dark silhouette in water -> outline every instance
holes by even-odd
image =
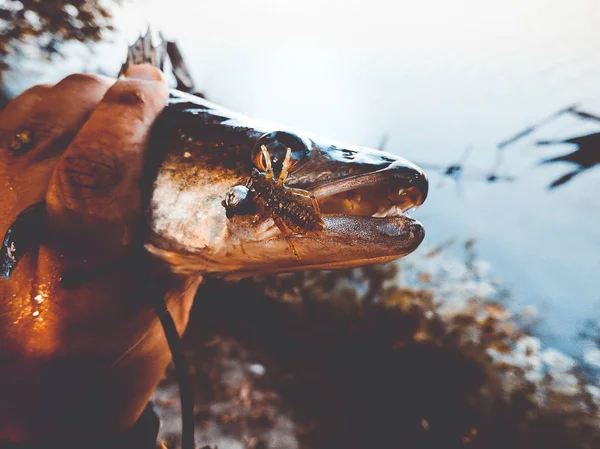
[[[466,169],[464,162],[458,162],[451,165],[422,163],[418,165],[424,168],[424,169],[438,171],[442,176],[447,177],[455,181],[458,195],[462,197],[461,180],[482,181],[489,183],[502,182],[500,181],[509,182],[516,179],[510,176],[500,175],[495,172],[495,170],[491,170],[488,172],[478,169]]]
[[[556,112],[547,117],[535,124],[526,128],[507,139],[497,144],[497,149],[501,150],[508,146],[529,135],[538,129],[542,126],[552,121],[562,115],[566,113],[572,113],[576,111],[576,105],[572,105]]]
[[[571,171],[557,179],[550,184],[549,188],[555,188],[571,180],[576,176],[593,167],[600,164],[600,132],[596,132],[591,134],[572,138],[564,140],[544,141],[537,142],[537,145],[554,145],[567,143],[577,145],[578,149],[565,155],[542,160],[541,164],[546,164],[560,162],[565,162],[573,164],[576,166],[575,170]]]
[[[469,169],[465,171],[465,164],[467,159],[471,153],[472,148],[468,147],[458,161],[450,164],[435,164],[423,162],[416,162],[419,166],[425,169],[435,171],[446,177],[450,178],[456,182],[458,196],[462,196],[462,191],[460,183],[463,179],[475,181],[484,181],[490,183],[501,181],[512,181],[515,179],[510,176],[500,175],[496,172],[500,164],[499,158],[493,168],[488,172],[478,169]],[[383,136],[377,148],[383,152],[389,136],[386,132]]]
[[[486,171],[479,169],[473,169],[467,168],[463,162],[448,165],[440,164],[434,164],[422,163],[418,165],[424,168],[431,170],[435,170],[439,172],[444,176],[448,177],[456,181],[458,188],[458,184],[461,180],[482,181],[489,183],[500,182],[502,181],[507,182],[515,181],[515,178],[511,176],[501,175],[497,174],[495,170]]]
[[[557,157],[541,160],[540,165],[559,162],[565,162],[573,164],[576,166],[575,170],[569,172],[555,180],[549,185],[549,190],[564,184],[580,174],[599,164],[600,164],[600,132],[590,134],[563,140],[554,140],[538,141],[536,145],[555,145],[569,143],[579,146],[576,151]],[[497,148],[499,151],[525,137],[557,118],[565,114],[570,114],[581,120],[589,120],[600,123],[600,117],[579,109],[574,105],[560,110],[532,126],[531,126],[498,144]]]
[[[514,177],[497,175],[497,171],[502,162],[505,148],[530,135],[541,127],[546,125],[557,118],[566,114],[573,116],[578,119],[600,123],[600,117],[585,111],[578,109],[576,105],[572,105],[554,113],[535,124],[530,126],[497,144],[497,158],[494,166],[488,173],[481,173],[481,170],[474,170],[465,171],[465,164],[470,152],[468,148],[459,161],[449,165],[439,164],[418,163],[422,168],[437,171],[446,177],[453,179],[457,184],[457,188],[460,195],[460,187],[459,182],[464,179],[468,179],[478,181],[483,180],[489,183],[501,181],[513,181]],[[553,189],[570,181],[576,176],[600,164],[600,131],[587,135],[561,140],[550,140],[538,141],[536,145],[547,145],[570,144],[576,145],[578,149],[572,152],[558,157],[543,159],[539,165],[560,162],[564,162],[574,164],[576,168],[550,183],[549,189]],[[382,140],[382,146],[386,143],[387,135]]]

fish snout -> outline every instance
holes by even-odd
[[[428,194],[429,183],[427,177],[422,169],[406,159],[398,159],[391,163],[385,170],[388,176],[389,182],[393,183],[398,186],[398,189],[404,190],[410,194],[413,205],[417,207],[424,203]]]

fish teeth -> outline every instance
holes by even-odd
[[[396,217],[402,215],[402,210],[397,206],[393,206],[388,209],[384,211],[379,211],[373,214],[372,217],[377,218]]]

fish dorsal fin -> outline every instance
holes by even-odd
[[[170,68],[177,84],[175,89],[188,93],[194,93],[195,89],[194,82],[180,50],[176,42],[166,39],[162,33],[158,33],[161,41],[158,45],[154,45],[150,26],[145,34],[139,36],[135,42],[129,47],[126,60],[122,66],[118,76],[120,76],[125,73],[129,66],[139,64],[151,64],[165,72],[165,64],[168,58],[170,64]]]
[[[161,70],[164,70],[165,61],[167,56],[167,42],[163,40],[160,44],[156,46],[153,44],[152,33],[149,26],[145,34],[139,36],[135,42],[129,47],[126,60],[122,66],[119,75],[121,75],[132,65],[148,63],[155,66]]]

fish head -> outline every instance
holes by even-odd
[[[242,116],[191,95],[174,92],[166,109],[156,125],[152,155],[157,159],[152,172],[146,211],[149,230],[148,250],[171,263],[176,271],[235,277],[309,269],[347,268],[397,259],[414,251],[424,239],[424,228],[419,222],[408,216],[407,212],[421,205],[427,197],[428,181],[423,171],[413,163],[396,155],[375,149],[345,145],[267,122]],[[291,149],[285,188],[302,190],[314,195],[325,228],[319,233],[297,233],[286,236],[292,240],[299,257],[291,250],[285,235],[275,223],[276,213],[254,213],[252,207],[243,213],[232,213],[227,207],[227,195],[244,194],[243,188],[255,172],[265,174],[259,156],[263,146],[270,155],[275,183],[281,174],[286,153]],[[300,207],[312,207],[311,201],[298,197]]]

